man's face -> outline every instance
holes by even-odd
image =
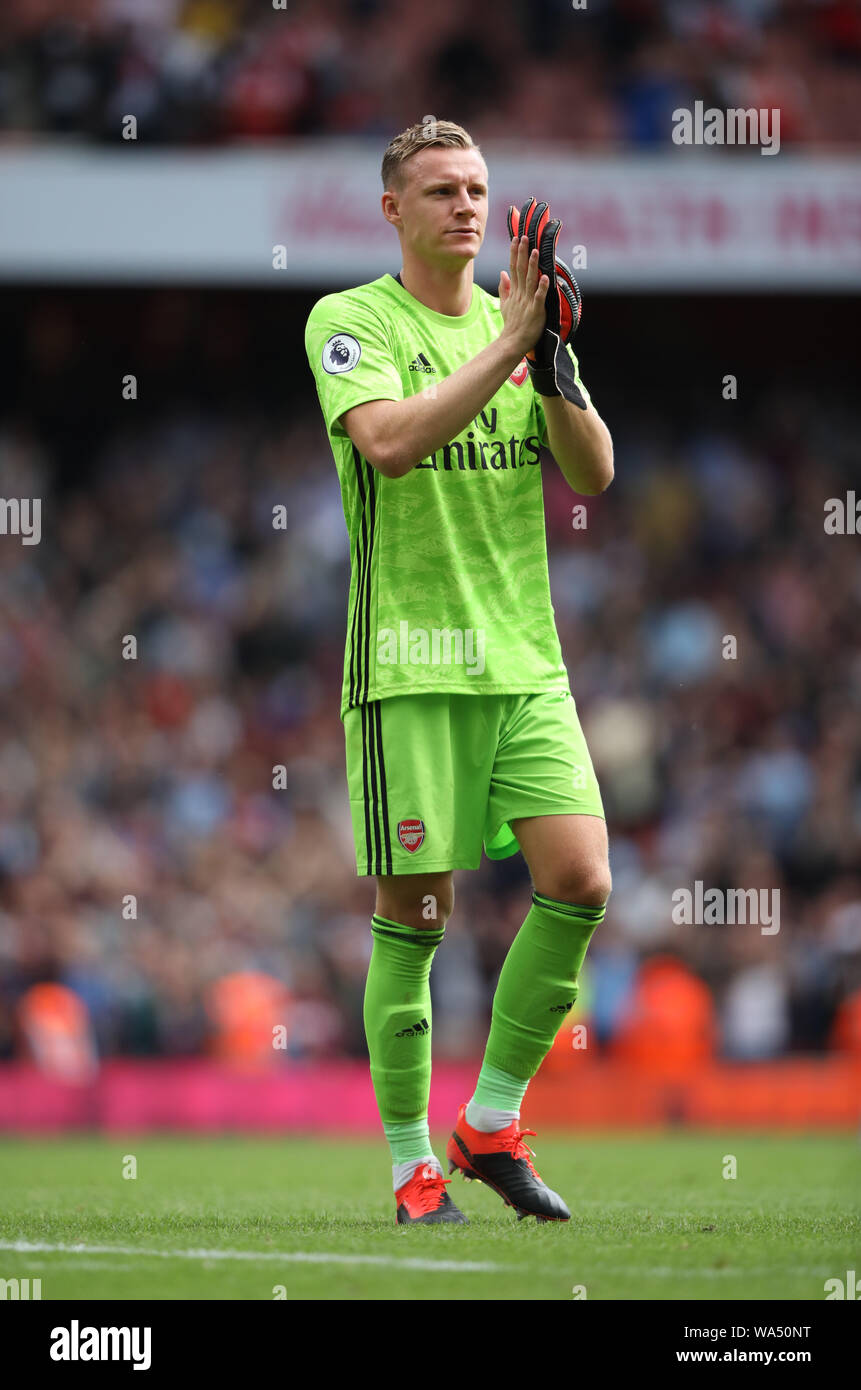
[[[403,188],[388,194],[384,205],[388,219],[397,227],[406,247],[426,263],[460,268],[476,256],[484,238],[488,209],[487,169],[483,159],[475,149],[432,147],[412,155],[402,166]]]

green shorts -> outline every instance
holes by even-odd
[[[510,823],[520,817],[576,813],[605,816],[597,781],[571,693],[567,690],[533,694],[494,695],[426,693],[388,697],[347,710],[344,717],[348,785],[359,875],[391,875],[478,868],[483,844],[489,859],[503,859],[519,851]]]

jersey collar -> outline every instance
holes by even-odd
[[[481,294],[478,286],[473,282],[472,303],[466,314],[457,316],[446,315],[432,309],[422,303],[404,287],[399,274],[394,275],[387,273],[387,282],[397,297],[427,318],[436,325],[455,330],[462,330],[472,325],[481,314]]]

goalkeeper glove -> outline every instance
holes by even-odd
[[[546,324],[542,336],[526,356],[527,367],[534,389],[543,396],[561,396],[585,410],[587,404],[577,384],[574,364],[566,346],[573,338],[579,325],[581,310],[581,295],[571,270],[556,254],[556,245],[562,224],[559,219],[550,219],[549,205],[531,198],[519,212],[513,205],[508,211],[508,226],[510,238],[528,236],[529,254],[537,247],[539,254],[539,273],[547,275],[550,282],[545,302]]]

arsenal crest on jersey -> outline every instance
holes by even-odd
[[[509,379],[515,384],[519,386],[523,384],[528,374],[528,369],[525,357],[510,375]]]
[[[398,837],[402,846],[411,853],[416,851],[422,843],[424,838],[425,830],[422,820],[415,818],[401,820],[398,825]]]

